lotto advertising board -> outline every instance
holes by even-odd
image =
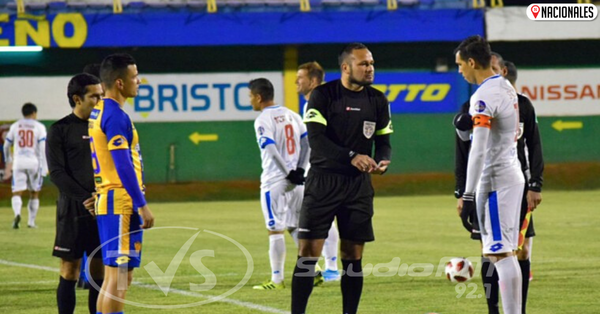
[[[390,103],[390,109],[392,114],[417,114],[440,113],[454,113],[458,111],[459,106],[469,98],[469,86],[459,73],[453,72],[434,73],[428,72],[376,72],[373,87],[384,93]],[[340,78],[340,73],[335,74],[327,74],[326,79],[329,81]]]

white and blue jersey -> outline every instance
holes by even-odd
[[[262,165],[261,186],[266,186],[284,180],[287,175],[276,165],[276,161],[269,155],[265,149],[269,145],[274,145],[277,151],[285,163],[288,171],[292,170],[297,168],[301,152],[300,142],[301,138],[307,136],[307,130],[300,116],[296,113],[282,106],[272,106],[264,109],[260,115],[256,118],[254,125],[256,136],[261,153]]]

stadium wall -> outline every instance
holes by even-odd
[[[140,132],[148,182],[156,186],[169,181],[186,182],[197,180],[204,182],[200,187],[193,184],[178,185],[178,189],[189,189],[190,199],[203,199],[200,190],[210,194],[206,198],[256,196],[260,170],[259,154],[252,129],[252,121],[161,122],[135,123]],[[264,71],[281,72],[283,67],[283,53],[285,46],[242,46],[167,48],[87,49],[50,49],[36,55],[0,55],[1,77],[56,76],[69,76],[80,71],[86,64],[100,61],[104,56],[117,51],[128,52],[135,56],[143,74],[180,73],[218,73]],[[394,155],[390,173],[376,180],[381,186],[377,192],[396,194],[410,192],[420,193],[427,191],[450,193],[453,187],[452,179],[454,139],[450,113],[409,113],[393,115],[395,133],[393,137]],[[597,165],[600,160],[600,139],[595,135],[599,134],[600,115],[572,115],[540,116],[539,121],[547,166],[546,183],[548,188],[589,188],[600,187],[600,182],[596,175],[600,169]],[[600,47],[600,42],[591,40],[576,41],[528,42],[493,42],[493,48],[518,65],[520,70],[533,69],[573,69],[600,68],[600,62],[595,53]],[[452,51],[457,42],[369,44],[376,58],[378,73],[389,71],[431,71],[439,58],[445,59],[453,73]],[[314,60],[321,62],[330,74],[338,72],[335,57],[340,47],[336,44],[298,45],[298,63]],[[218,141],[201,141],[196,146],[189,137],[196,132],[201,135],[218,134]],[[597,105],[600,95],[595,83],[590,95],[580,91],[579,95]],[[153,194],[152,199],[167,200],[176,193],[161,185],[161,193]],[[175,169],[169,170],[171,144],[175,149]],[[0,199],[9,200],[10,191],[9,187],[0,189]],[[18,110],[22,104],[3,101],[2,107],[11,106]],[[66,99],[59,104],[68,113]],[[541,103],[539,99],[532,101],[536,107]],[[223,190],[235,191],[224,196]],[[14,91],[1,91],[6,96]],[[394,184],[403,186],[389,188]],[[3,116],[0,120],[10,120]],[[53,121],[43,121],[48,125]]]

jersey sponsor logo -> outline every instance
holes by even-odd
[[[276,116],[272,118],[274,119],[276,123],[283,123],[287,121],[286,116],[284,115],[280,116]]]
[[[496,243],[490,246],[490,251],[492,252],[496,252],[502,249],[503,248],[503,244],[501,243]]]
[[[109,149],[123,149],[128,147],[128,143],[126,139],[121,135],[117,135],[111,139],[108,146],[109,146]]]
[[[257,131],[259,135],[263,135],[265,130],[262,126],[259,126],[257,130]]]
[[[128,263],[128,261],[131,259],[127,256],[121,256],[117,258],[115,262],[116,262],[117,265],[120,265]]]
[[[84,135],[82,135],[82,139],[87,140],[91,139],[90,138],[90,136]]]
[[[361,111],[361,108],[346,107],[346,111]]]
[[[301,232],[309,232],[312,230],[303,228],[298,228],[298,231]]]
[[[59,246],[55,246],[54,249],[56,251],[66,252],[70,252],[71,250],[72,249],[60,247]]]
[[[100,110],[98,109],[93,109],[90,116],[90,119],[97,119],[98,115],[99,117]]]
[[[138,241],[139,242],[135,242],[134,244],[135,250],[137,253],[140,253],[142,248],[142,243]]]
[[[363,126],[363,135],[368,139],[370,139],[372,137],[375,132],[376,123],[374,122],[368,121],[364,121]]]
[[[486,110],[486,105],[484,101],[480,100],[476,102],[475,109],[475,110],[480,113]]]

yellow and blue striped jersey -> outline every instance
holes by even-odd
[[[89,132],[96,191],[99,195],[96,201],[96,208],[99,215],[106,214],[129,214],[138,209],[133,207],[132,196],[125,190],[127,182],[123,182],[120,177],[111,151],[120,150],[129,150],[135,174],[135,179],[125,177],[125,181],[136,182],[143,194],[145,190],[143,182],[143,165],[137,132],[130,118],[123,110],[117,101],[109,98],[103,98],[94,108],[89,119]]]

